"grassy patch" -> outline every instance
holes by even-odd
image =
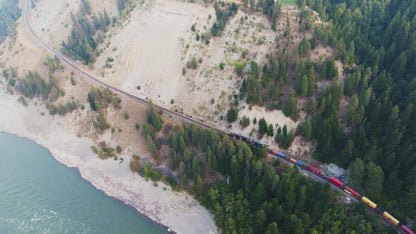
[[[296,5],[296,0],[282,0],[279,2],[283,5],[282,6],[292,5]]]

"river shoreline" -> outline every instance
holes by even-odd
[[[129,168],[129,157],[125,156],[124,162],[120,163],[111,159],[101,160],[94,154],[90,148],[94,143],[91,139],[78,137],[65,123],[65,118],[53,117],[49,115],[41,115],[39,111],[41,107],[31,104],[26,108],[18,102],[16,96],[11,96],[1,89],[0,94],[0,109],[5,110],[0,117],[0,131],[29,139],[46,148],[57,161],[71,168],[78,170],[82,178],[88,181],[96,188],[102,191],[108,196],[115,198],[132,207],[156,223],[166,227],[167,231],[178,233],[216,233],[217,231],[212,215],[193,198],[184,192],[178,193],[172,191],[165,185],[161,183],[156,188],[152,182],[148,182],[137,174],[131,172]]]
[[[20,136],[16,134],[8,132],[0,131],[0,133],[8,135],[13,136],[31,141],[40,146],[46,149],[53,159],[57,161],[71,170],[75,172],[85,181],[89,183],[92,183],[83,177],[82,178],[81,171],[76,167],[69,167],[63,163],[59,162],[49,149],[43,145],[29,138],[24,136]],[[121,200],[117,199],[114,199],[118,202],[124,206],[134,210],[137,214],[138,216],[142,216],[145,217],[151,222],[156,225],[161,227],[167,231],[168,232],[173,233],[168,226],[164,225],[153,220],[145,214],[141,213],[134,207]],[[104,190],[99,190],[101,191],[109,197],[114,198],[108,195]]]

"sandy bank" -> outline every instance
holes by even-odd
[[[89,181],[97,188],[103,191],[108,195],[118,199],[135,208],[141,213],[146,215],[153,220],[166,226],[178,233],[214,233],[216,229],[212,216],[191,197],[184,193],[177,193],[170,191],[163,191],[164,185],[160,183],[156,188],[151,182],[147,182],[139,176],[130,172],[128,164],[128,156],[125,156],[125,162],[120,164],[113,160],[100,160],[89,148],[95,143],[91,140],[86,138],[78,138],[69,126],[67,127],[62,119],[47,115],[41,115],[43,107],[30,104],[27,108],[17,102],[17,97],[8,95],[2,88],[0,94],[0,108],[2,112],[0,116],[0,131],[6,132],[29,138],[46,147],[58,161],[70,167],[78,168],[83,178]]]

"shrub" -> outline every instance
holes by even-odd
[[[122,150],[120,146],[118,144],[116,148],[117,153],[121,153]]]
[[[240,121],[240,125],[244,126],[242,127],[247,127],[250,123],[250,118],[248,116],[244,115]]]
[[[234,108],[232,108],[228,110],[227,113],[227,117],[226,117],[228,122],[234,122],[236,121],[238,116],[238,111]]]

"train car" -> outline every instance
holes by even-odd
[[[323,175],[322,174],[322,171],[315,167],[311,165],[309,165],[308,168],[309,171],[319,176]]]
[[[289,161],[296,164],[297,161],[295,159],[291,158],[290,157]]]
[[[344,191],[346,192],[355,198],[358,199],[360,195],[359,193],[349,187],[346,187]]]
[[[361,199],[361,201],[371,208],[374,209],[377,207],[377,204],[376,204],[367,198],[368,197],[363,196]]]
[[[286,156],[284,154],[279,152],[277,155],[283,158]]]
[[[340,188],[342,188],[343,184],[342,182],[338,180],[333,177],[330,177],[329,180],[329,182]]]
[[[406,226],[405,225],[401,225],[400,229],[403,233],[408,234],[413,234],[415,233]]]
[[[276,155],[277,157],[279,154],[279,152],[275,150],[272,150],[272,154]]]
[[[296,162],[299,166],[303,166],[303,163],[301,161],[297,160]]]
[[[387,212],[384,212],[383,215],[384,218],[390,223],[394,226],[397,226],[399,223],[399,221],[394,217]]]

